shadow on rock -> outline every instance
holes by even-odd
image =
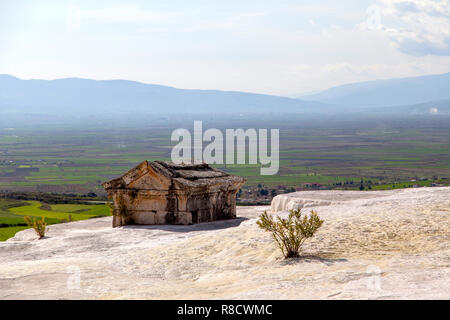
[[[250,219],[243,217],[239,217],[235,219],[225,220],[220,220],[211,222],[207,222],[190,225],[128,225],[120,227],[126,229],[140,229],[157,230],[161,230],[175,232],[182,232],[205,231],[216,230],[230,228],[239,226],[243,222]]]
[[[315,255],[302,255],[301,257],[295,258],[284,259],[281,263],[283,265],[291,265],[301,263],[306,263],[319,262],[328,265],[332,265],[336,263],[343,262],[347,262],[348,260],[347,259],[329,258],[322,257]]]

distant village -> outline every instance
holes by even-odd
[[[244,186],[237,194],[237,203],[241,205],[258,205],[269,204],[274,197],[280,194],[290,193],[300,191],[329,190],[337,189],[350,190],[362,190],[385,189],[408,188],[417,188],[425,186],[436,187],[448,186],[450,182],[446,177],[439,177],[435,176],[430,179],[425,177],[419,178],[414,178],[410,179],[406,182],[404,181],[395,183],[391,183],[383,181],[374,182],[368,180],[337,182],[331,185],[325,185],[318,183],[302,183],[296,188],[284,185],[279,185],[275,187],[270,187],[259,183],[257,186]]]

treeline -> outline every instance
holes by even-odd
[[[94,193],[80,194],[74,194],[68,193],[60,194],[54,193],[32,192],[0,192],[0,198],[18,200],[32,200],[39,201],[44,203],[53,204],[88,204],[92,201],[107,201],[107,197],[100,196]]]

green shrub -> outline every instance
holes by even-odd
[[[24,219],[28,226],[32,227],[35,230],[41,240],[45,235],[47,224],[44,217],[40,220],[33,218],[28,217],[30,216],[25,216]]]
[[[288,217],[286,218],[277,217],[276,220],[265,212],[261,215],[257,223],[258,226],[266,231],[271,232],[274,239],[281,250],[285,258],[290,258],[299,257],[299,252],[302,245],[306,239],[313,236],[323,223],[323,222],[315,211],[311,211],[310,216],[302,215],[300,210],[290,210]]]
[[[63,223],[73,222],[74,220],[71,214],[69,214],[67,219],[61,219],[60,222]]]
[[[111,202],[106,202],[105,204],[109,209],[111,217],[112,216],[116,215],[115,214],[115,208],[113,203]]]

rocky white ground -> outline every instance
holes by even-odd
[[[271,205],[276,214],[285,215],[288,208],[302,208],[305,213],[314,208],[325,221],[317,236],[305,244],[302,258],[285,261],[269,235],[254,224],[259,214],[271,207],[238,207],[239,219],[188,226],[130,226],[111,229],[111,217],[50,226],[47,239],[37,240],[32,230],[21,231],[13,238],[0,244],[0,299],[121,299],[125,298],[168,299],[222,299],[354,299],[450,299],[450,187],[442,187],[373,192],[333,191],[300,192],[276,197]]]

